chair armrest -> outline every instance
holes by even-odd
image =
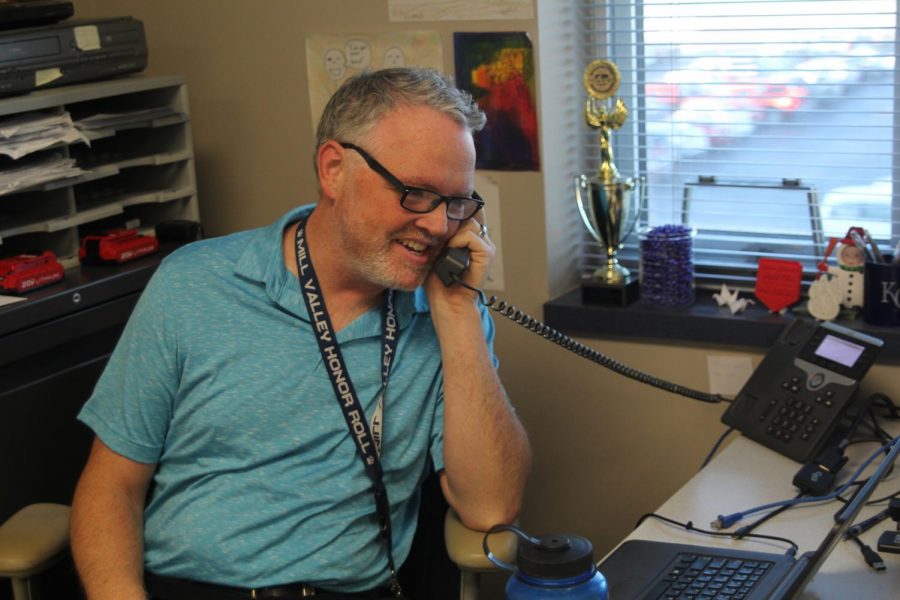
[[[447,511],[445,518],[445,542],[448,554],[452,561],[463,571],[499,571],[500,569],[490,562],[483,550],[483,544],[484,532],[466,528],[452,508]],[[493,554],[501,560],[511,564],[515,563],[518,544],[518,538],[514,533],[506,531],[490,535],[490,548]]]
[[[24,507],[0,525],[0,578],[27,578],[44,570],[62,557],[69,547],[69,520],[70,506],[50,503],[36,503]]]

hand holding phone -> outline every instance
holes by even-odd
[[[465,270],[469,268],[471,261],[471,247],[451,247],[447,246],[437,258],[432,268],[434,272],[446,287],[460,281]],[[480,239],[491,245],[485,238],[487,233],[487,227],[483,222],[484,216],[483,212],[475,215],[470,222],[478,227],[479,231],[475,232],[469,229],[467,233],[476,235]],[[460,230],[459,234],[464,233]]]

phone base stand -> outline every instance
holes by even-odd
[[[623,283],[615,284],[606,283],[588,276],[582,278],[582,301],[586,304],[597,304],[611,306],[627,306],[637,300],[639,296],[639,277],[631,276],[627,277]]]

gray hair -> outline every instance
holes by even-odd
[[[483,128],[486,122],[486,116],[468,92],[456,88],[450,78],[432,69],[412,68],[392,68],[365,72],[350,78],[338,89],[328,102],[319,121],[314,164],[317,168],[315,157],[320,147],[328,140],[352,142],[369,133],[386,114],[399,106],[420,106],[434,109],[449,116],[473,134]]]

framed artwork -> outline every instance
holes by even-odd
[[[476,135],[477,168],[489,170],[524,171],[540,170],[535,97],[533,47],[526,32],[456,32],[454,38],[455,76],[458,87],[471,93],[487,116],[487,123],[484,129]]]

